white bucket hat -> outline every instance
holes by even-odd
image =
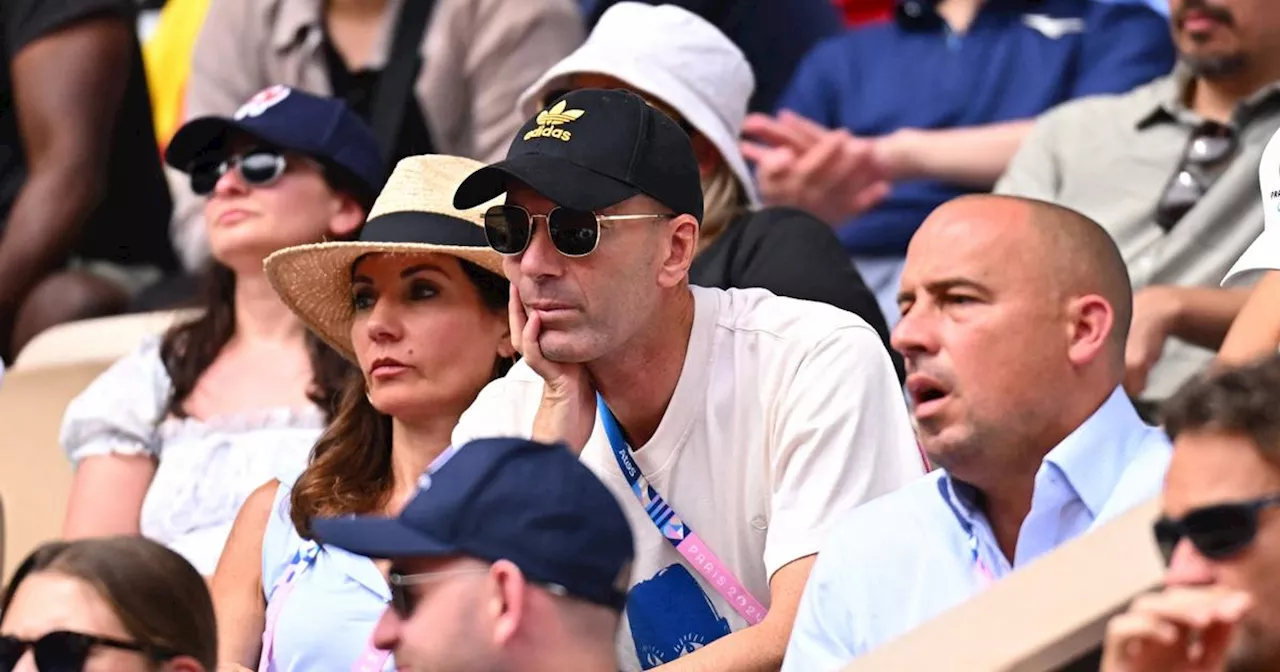
[[[543,74],[520,98],[517,106],[526,117],[540,110],[548,93],[568,87],[570,75],[597,74],[616,78],[641,93],[655,97],[673,109],[717,148],[740,182],[751,207],[760,206],[759,194],[737,143],[755,85],[752,69],[741,50],[712,24],[685,9],[671,5],[655,6],[637,2],[619,2],[605,11],[583,45]]]

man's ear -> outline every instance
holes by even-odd
[[[1115,313],[1113,308],[1104,297],[1094,294],[1089,294],[1072,299],[1068,304],[1066,313],[1068,328],[1068,358],[1074,366],[1081,366],[1092,361],[1109,347],[1115,326]]]
[[[526,607],[525,596],[526,582],[521,571],[515,564],[501,559],[492,565],[489,576],[490,594],[488,598],[488,608],[491,621],[494,625],[492,636],[496,646],[502,647],[518,635]]]
[[[670,220],[665,227],[666,237],[663,247],[663,258],[660,263],[658,283],[661,287],[667,288],[674,287],[687,280],[690,267],[696,254],[700,227],[698,221],[688,214],[682,214]]]

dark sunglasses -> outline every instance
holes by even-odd
[[[1230,127],[1214,122],[1205,122],[1199,126],[1193,134],[1176,171],[1162,193],[1156,209],[1156,221],[1167,233],[1200,200],[1229,164],[1228,159],[1234,156],[1238,147],[1237,135]]]
[[[599,215],[593,212],[556,207],[545,215],[533,215],[525,208],[515,205],[494,205],[484,213],[485,236],[491,248],[503,255],[519,255],[527,249],[532,239],[537,218],[545,218],[551,243],[563,255],[569,257],[583,257],[592,253],[598,246],[602,222],[676,217],[672,214]]]
[[[1163,517],[1154,524],[1154,536],[1167,566],[1170,562],[1177,546],[1183,538],[1188,538],[1199,553],[1210,560],[1225,560],[1241,552],[1252,543],[1258,531],[1260,513],[1263,509],[1280,504],[1280,494],[1263,498],[1208,506],[1192,510],[1178,520]]]
[[[245,183],[253,187],[267,187],[279,180],[288,167],[288,161],[281,151],[270,149],[253,149],[238,155],[234,155],[217,162],[193,165],[189,172],[192,191],[197,195],[206,196],[212,193],[221,177],[232,170],[238,170]]]
[[[473,574],[489,573],[489,567],[484,568],[464,569],[422,573],[405,574],[393,570],[389,573],[388,580],[391,596],[390,606],[403,621],[409,619],[420,601],[420,597],[410,587],[438,580]]]
[[[30,641],[11,636],[0,636],[0,671],[7,672],[13,670],[28,649],[33,649],[36,666],[40,672],[78,672],[83,669],[86,660],[95,645],[139,652],[156,661],[163,661],[176,657],[176,653],[121,640],[69,631],[55,631],[46,634],[38,639]]]

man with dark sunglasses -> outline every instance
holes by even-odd
[[[1180,61],[1171,73],[1122,95],[1093,97],[1063,104],[1040,117],[995,188],[997,193],[1042,199],[1077,210],[1102,224],[1118,243],[1136,291],[1134,315],[1126,355],[1126,391],[1153,404],[1167,398],[1211,360],[1248,295],[1247,288],[1218,286],[1236,261],[1262,231],[1264,208],[1274,207],[1265,191],[1259,201],[1258,165],[1265,145],[1280,125],[1280,14],[1271,0],[1169,0],[1171,28]]]
[[[490,384],[461,419],[453,437],[455,446],[478,436],[517,435],[567,443],[619,498],[636,534],[636,561],[618,654],[621,668],[634,671],[669,663],[726,671],[778,668],[810,566],[830,522],[854,507],[920,476],[923,471],[893,366],[876,331],[859,317],[828,305],[779,297],[764,290],[690,287],[688,273],[697,247],[703,204],[698,166],[690,140],[674,121],[630,91],[582,88],[553,101],[518,132],[504,161],[477,171],[459,186],[454,205],[470,208],[506,192],[506,203],[490,209],[485,221],[489,244],[505,256],[503,268],[511,283],[511,334],[524,358],[506,377]]]
[[[393,600],[374,631],[374,644],[393,653],[398,670],[452,672],[571,670],[585,672],[615,671],[613,641],[625,603],[633,546],[628,522],[607,488],[563,446],[516,439],[489,439],[469,443],[421,478],[418,492],[396,519],[373,516],[316,520],[317,539],[357,554],[391,560],[389,580]]]
[[[1238,368],[1224,370],[1191,382],[1166,405],[1164,416],[1175,447],[1163,490],[1163,513],[1153,532],[1168,565],[1163,591],[1137,598],[1127,612],[1111,620],[1105,639],[1104,672],[1244,672],[1280,670],[1280,358],[1273,357]]]

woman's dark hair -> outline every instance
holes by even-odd
[[[235,333],[235,273],[224,265],[214,262],[205,274],[203,296],[196,305],[204,310],[198,317],[173,327],[163,336],[160,353],[163,364],[171,380],[171,393],[166,409],[168,414],[179,418],[186,417],[185,402],[201,377]],[[308,331],[305,338],[313,373],[312,384],[307,397],[324,412],[327,420],[333,418],[344,380],[353,367],[344,358]]]
[[[213,605],[205,580],[182,556],[155,542],[142,537],[120,536],[48,543],[34,550],[19,566],[0,600],[0,613],[7,616],[14,597],[23,581],[32,574],[43,572],[57,573],[78,579],[90,585],[107,603],[130,636],[159,660],[189,655],[211,672],[217,665],[217,633]]]
[[[292,521],[300,536],[312,537],[311,522],[314,518],[375,512],[385,505],[392,491],[391,446],[391,418],[378,412],[368,400],[363,375],[353,368],[348,373],[339,394],[335,414],[314,448],[309,465],[296,481],[290,495],[290,513]],[[495,313],[506,312],[509,296],[509,284],[505,278],[464,260],[459,260],[462,269],[478,291],[484,306]],[[497,357],[492,378],[504,376],[514,361]]]

